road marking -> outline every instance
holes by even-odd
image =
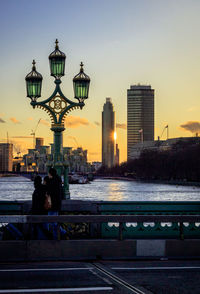
[[[92,267],[88,268],[42,268],[34,269],[36,268],[30,269],[31,268],[24,269],[26,268],[22,269],[1,269],[0,272],[19,272],[36,271],[68,271],[85,270],[89,270],[94,268]]]
[[[55,288],[43,289],[14,289],[0,290],[0,293],[30,293],[47,292],[45,293],[54,292],[70,292],[74,291],[76,292],[81,291],[79,292],[90,291],[100,291],[113,290],[113,288],[111,287],[89,287],[85,288]]]
[[[144,294],[146,293],[141,290],[135,287],[122,279],[114,274],[115,273],[111,273],[110,270],[104,267],[101,266],[103,265],[96,263],[94,265],[97,269],[98,270],[109,277],[109,278],[113,280],[119,284],[120,284],[120,286],[124,287],[131,291],[132,293],[137,294]]]
[[[112,269],[119,270],[171,270],[186,269],[200,269],[200,266],[184,266],[182,267],[129,267],[131,268],[125,267],[111,267]]]

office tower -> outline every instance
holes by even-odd
[[[141,85],[133,85],[127,91],[127,160],[131,159],[130,152],[131,154],[131,148],[136,144],[140,142],[149,141],[154,141],[154,91],[151,86]]]
[[[0,143],[0,171],[12,171],[13,159],[13,144],[7,143]]]
[[[119,151],[118,144],[116,144],[115,147],[116,148],[115,151],[115,165],[119,165]]]
[[[106,98],[106,102],[103,107],[102,118],[102,165],[110,168],[110,167],[114,166],[114,141],[115,117],[115,113],[113,110],[113,105],[111,101],[111,98]]]

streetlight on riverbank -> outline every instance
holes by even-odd
[[[31,99],[30,103],[33,108],[37,107],[42,109],[46,111],[49,115],[51,119],[51,129],[54,133],[54,153],[53,160],[47,164],[56,168],[58,175],[64,174],[64,182],[65,198],[69,198],[68,170],[68,162],[64,160],[62,152],[62,132],[65,130],[64,123],[65,118],[70,111],[78,108],[82,109],[84,106],[84,100],[88,98],[90,79],[84,72],[83,68],[83,64],[81,61],[80,67],[80,71],[73,79],[74,95],[78,102],[74,102],[65,97],[61,90],[60,86],[61,82],[60,78],[64,75],[65,65],[65,61],[66,57],[64,53],[59,50],[58,42],[57,38],[55,44],[55,49],[49,56],[50,68],[51,76],[55,77],[55,81],[56,86],[54,91],[50,97],[42,101],[37,102],[37,98],[41,97],[42,79],[42,75],[36,71],[35,61],[33,60],[32,70],[26,77],[27,96]]]

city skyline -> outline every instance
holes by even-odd
[[[52,52],[56,38],[58,37],[60,48],[67,55],[65,74],[61,86],[68,97],[73,99],[73,92],[72,79],[79,70],[79,65],[82,60],[85,65],[85,70],[91,78],[91,85],[88,99],[85,107],[82,111],[78,110],[68,117],[66,129],[64,133],[64,146],[70,146],[76,148],[80,146],[88,150],[89,161],[101,161],[101,111],[106,97],[112,97],[117,119],[117,141],[120,151],[120,162],[125,161],[127,152],[126,91],[133,84],[150,84],[155,90],[155,139],[160,136],[164,127],[169,124],[169,138],[191,136],[200,131],[200,122],[199,117],[200,105],[198,80],[200,72],[200,42],[197,38],[200,24],[198,12],[200,7],[199,1],[155,1],[142,0],[138,1],[88,1],[63,1],[59,1],[60,14],[55,25],[55,2],[50,0],[28,2],[23,0],[19,2],[11,0],[2,4],[0,23],[2,29],[0,33],[2,43],[0,56],[1,76],[0,142],[7,142],[7,132],[9,139],[23,150],[32,146],[32,138],[31,134],[41,117],[41,121],[36,133],[36,137],[43,137],[46,145],[53,142],[53,136],[50,130],[50,121],[47,115],[38,109],[33,110],[30,106],[28,97],[26,99],[25,76],[30,70],[32,61],[35,57],[37,70],[44,76],[41,100],[49,96],[54,86],[49,73],[48,55]]]

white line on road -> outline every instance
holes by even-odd
[[[14,289],[0,290],[0,293],[32,293],[47,292],[45,293],[54,292],[70,292],[74,291],[76,292],[81,291],[79,292],[88,291],[100,291],[113,290],[113,288],[111,287],[89,287],[85,288],[57,288],[39,289]]]
[[[17,269],[1,269],[0,272],[19,272],[36,271],[69,271],[84,270],[88,270],[93,269],[93,267],[83,268],[75,268],[71,267],[73,268],[37,268],[37,269],[35,268],[31,269],[29,268],[25,269],[27,268],[19,269],[21,268]]]
[[[181,269],[179,270],[186,269],[200,269],[200,266],[185,266],[181,267],[111,267],[112,269],[119,270],[177,270]]]

